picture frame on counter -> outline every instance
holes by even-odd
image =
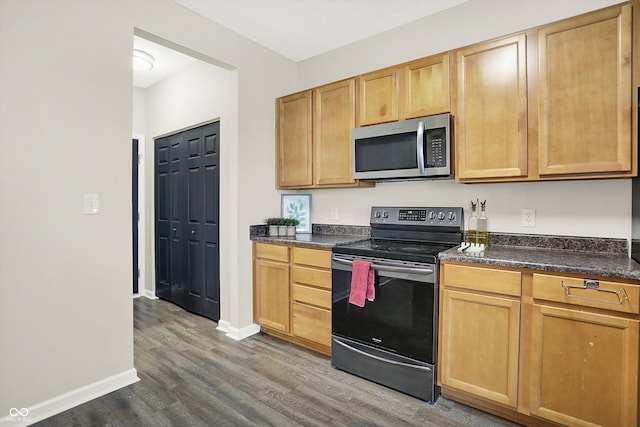
[[[281,194],[281,216],[285,218],[295,218],[300,222],[296,228],[297,233],[312,233],[311,214],[311,194]]]

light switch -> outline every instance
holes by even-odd
[[[95,215],[99,214],[99,195],[97,194],[88,193],[84,195],[84,214],[89,215]]]

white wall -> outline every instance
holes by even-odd
[[[140,134],[144,135],[146,127],[146,89],[138,87],[133,87],[133,101],[132,128],[132,132],[136,134]]]
[[[312,221],[316,223],[339,223],[368,225],[370,206],[375,205],[424,205],[428,206],[451,205],[469,207],[472,199],[486,200],[489,231],[630,238],[631,192],[631,181],[621,180],[495,184],[458,184],[442,181],[383,183],[372,189],[339,190],[326,189],[312,191]],[[523,1],[501,0],[472,0],[431,17],[424,18],[399,28],[304,61],[299,64],[298,90],[304,89],[381,68],[519,31],[618,3],[616,0],[568,0],[560,2],[555,0]],[[521,212],[523,208],[536,208],[536,228],[521,227]],[[338,208],[339,220],[331,220],[330,208]]]
[[[101,384],[102,380],[133,371],[133,335],[131,290],[130,173],[131,134],[143,124],[132,125],[132,79],[130,65],[134,28],[180,45],[192,53],[227,64],[239,87],[226,108],[235,112],[237,129],[223,129],[225,187],[221,194],[224,241],[228,261],[224,286],[227,291],[224,315],[232,326],[242,327],[252,323],[249,224],[261,221],[264,211],[279,210],[279,197],[273,183],[274,96],[295,88],[296,64],[168,0],[134,0],[125,2],[108,0],[4,0],[0,2],[0,174],[0,222],[3,229],[0,250],[0,424],[13,422],[5,416],[11,407],[28,408],[33,419],[70,402],[68,392],[86,396],[81,387]],[[82,215],[84,193],[100,194],[100,215]],[[161,132],[159,124],[145,123],[143,127]],[[246,176],[267,169],[264,179]]]
[[[0,1],[0,146],[2,151],[0,155],[0,223],[3,229],[0,247],[0,416],[8,415],[11,407],[26,408],[75,389],[133,369],[133,343],[131,294],[130,175],[131,141],[131,72],[127,68],[131,50],[131,25],[118,7],[97,7],[95,2],[50,1]],[[85,193],[99,193],[100,215],[83,215],[83,197]]]

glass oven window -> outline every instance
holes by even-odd
[[[351,280],[351,271],[333,269],[333,284],[332,321],[334,334],[429,363],[435,363],[434,320],[434,284],[411,280],[409,274],[404,278],[392,277],[376,274],[375,293],[375,301],[365,301],[365,306],[361,308],[348,303]]]

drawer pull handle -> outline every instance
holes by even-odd
[[[622,305],[624,301],[629,299],[625,289],[621,287],[618,291],[607,289],[599,289],[599,281],[595,280],[590,280],[584,279],[584,286],[577,286],[569,285],[562,281],[562,288],[566,296],[574,298],[581,299],[603,303],[617,305]],[[619,301],[610,301],[594,298],[592,298],[571,294],[571,289],[588,289],[606,293],[612,293],[616,295]]]

